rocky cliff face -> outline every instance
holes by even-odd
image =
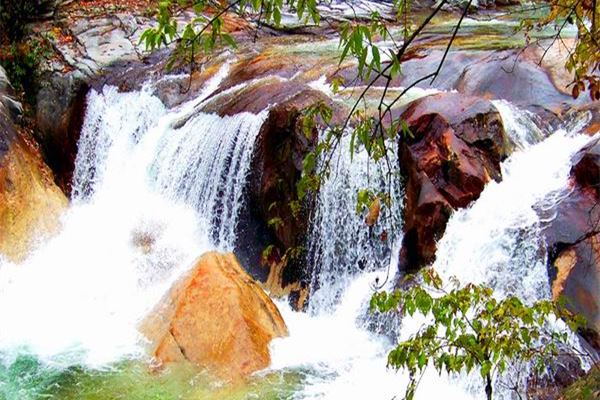
[[[67,199],[60,189],[54,184],[53,175],[42,159],[39,148],[28,131],[19,128],[14,124],[20,115],[21,107],[12,96],[10,83],[7,79],[4,71],[0,66],[0,254],[12,261],[21,261],[37,243],[53,233],[59,227],[59,218],[67,205]]]
[[[596,348],[600,350],[600,150],[600,141],[596,140],[577,153],[573,160],[573,167],[571,171],[570,190],[554,211],[555,217],[545,230],[546,241],[549,248],[549,265],[552,282],[552,294],[555,299],[564,296],[570,309],[584,316],[587,320],[587,331],[583,333]]]

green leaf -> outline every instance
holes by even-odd
[[[224,41],[231,47],[235,49],[236,47],[237,49],[237,44],[235,40],[231,35],[227,33],[223,33],[221,36]]]
[[[381,62],[379,49],[375,46],[373,46],[372,49],[372,54],[373,62],[374,62],[377,69],[379,72],[381,69]]]
[[[276,7],[273,11],[273,19],[276,26],[280,26],[281,24],[281,14],[280,9]]]

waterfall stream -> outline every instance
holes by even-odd
[[[384,274],[390,254],[365,254],[372,263],[363,271],[356,269],[356,259],[360,258],[361,245],[369,239],[367,233],[357,234],[364,225],[362,219],[353,217],[355,198],[346,192],[365,185],[365,177],[358,172],[364,170],[364,164],[355,160],[355,164],[340,162],[338,166],[342,179],[326,182],[319,199],[322,203],[317,215],[316,232],[321,228],[316,254],[323,253],[316,259],[327,270],[319,272],[318,302],[312,304],[314,316],[293,313],[282,304],[290,330],[290,338],[276,340],[272,368],[308,366],[310,371],[302,398],[316,399],[367,398],[385,399],[402,398],[408,377],[385,368],[388,352],[393,344],[386,339],[370,332],[363,316],[376,279]],[[477,201],[452,216],[439,246],[437,261],[434,265],[443,278],[457,277],[462,283],[486,283],[500,296],[515,294],[529,302],[549,297],[550,292],[544,248],[540,233],[541,223],[534,207],[551,207],[565,193],[572,155],[592,139],[579,133],[586,121],[578,121],[567,128],[559,130],[546,137],[529,114],[505,102],[498,102],[503,120],[510,137],[518,150],[502,164],[503,181],[489,183]],[[463,400],[480,398],[484,388],[478,373],[457,378],[439,375],[431,367],[421,380],[416,398],[425,400],[435,398]],[[407,338],[424,322],[422,318],[415,317],[402,320],[400,338]],[[516,394],[497,384],[495,399],[510,400]],[[350,243],[354,253],[338,255],[340,243]],[[324,303],[319,291],[330,286],[328,302]],[[390,265],[391,275],[396,271],[396,252]]]
[[[235,242],[235,230],[255,139],[266,115],[244,113],[229,117],[194,112],[204,99],[213,92],[228,72],[227,64],[206,86],[197,98],[172,111],[166,110],[149,85],[138,92],[120,93],[113,87],[105,87],[101,93],[92,91],[88,97],[88,109],[79,144],[73,187],[73,204],[63,219],[61,233],[38,249],[21,265],[2,265],[0,277],[0,319],[4,326],[0,333],[0,347],[3,357],[8,357],[5,351],[23,348],[52,363],[100,366],[131,356],[139,356],[137,321],[145,315],[196,257],[210,249],[232,250]]]
[[[72,205],[62,220],[62,232],[39,248],[21,265],[0,261],[0,364],[9,370],[23,354],[31,355],[51,369],[79,366],[99,373],[124,360],[144,358],[136,325],[197,256],[210,249],[229,250],[235,249],[235,233],[257,135],[268,113],[243,113],[226,117],[196,112],[204,100],[216,91],[228,72],[227,64],[206,85],[199,97],[173,110],[166,109],[148,84],[138,92],[122,93],[112,86],[90,94],[74,173]],[[398,178],[391,181],[394,190],[393,209],[379,228],[370,231],[356,211],[356,191],[363,188],[380,191],[389,182],[360,150],[351,160],[344,140],[335,156],[333,172],[320,191],[308,238],[308,262],[313,268],[310,310],[304,313],[293,312],[284,301],[278,303],[291,336],[272,341],[272,365],[253,378],[272,386],[273,399],[401,399],[408,376],[386,368],[386,360],[395,338],[370,331],[367,306],[376,281],[391,289],[397,268],[402,190]],[[503,181],[489,183],[477,201],[452,216],[440,244],[435,267],[445,279],[455,275],[461,282],[487,283],[500,294],[516,294],[530,302],[550,296],[539,220],[534,207],[548,207],[564,194],[572,155],[591,139],[579,134],[582,124],[575,124],[548,135],[533,122],[532,115],[504,102],[495,101],[516,149],[502,165]],[[477,377],[450,377],[430,369],[421,381],[416,399],[470,400],[480,398]],[[5,383],[0,366],[0,400],[37,400],[37,392],[21,388],[18,378]],[[402,320],[401,338],[406,338],[421,321],[415,318]],[[180,392],[163,398],[197,399],[188,389],[179,387]],[[251,389],[247,398],[263,398]],[[192,377],[179,386],[194,386]],[[508,400],[511,394],[500,393],[498,398]]]

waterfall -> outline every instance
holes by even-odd
[[[370,332],[364,318],[365,306],[373,292],[373,283],[387,267],[388,252],[361,252],[361,248],[369,239],[367,234],[356,234],[365,221],[355,216],[353,192],[365,185],[365,165],[356,160],[352,163],[340,156],[336,171],[322,190],[311,235],[321,235],[318,240],[311,236],[313,256],[321,270],[316,280],[319,284],[314,293],[317,302],[310,315],[293,313],[284,303],[280,305],[290,329],[290,337],[276,340],[273,346],[273,370],[301,367],[306,376],[304,389],[298,398],[308,399],[370,398],[379,399],[402,398],[408,379],[403,371],[386,370],[387,353],[395,343],[384,336]],[[532,115],[504,102],[499,108],[508,134],[516,147],[515,153],[502,164],[503,181],[488,184],[477,201],[467,208],[456,212],[451,218],[445,233],[438,246],[437,262],[433,265],[446,280],[453,276],[463,282],[484,283],[492,287],[499,296],[514,294],[529,302],[548,297],[550,293],[543,242],[540,234],[541,222],[534,208],[553,206],[564,194],[569,173],[571,156],[592,139],[579,133],[585,120],[547,136],[532,120]],[[415,399],[439,398],[460,400],[479,399],[483,391],[479,373],[451,377],[444,373],[440,375],[431,366],[421,380]],[[405,340],[426,321],[416,316],[403,319],[398,340]],[[495,399],[508,400],[515,394],[502,387],[496,387]],[[369,267],[362,272],[355,262],[363,255],[369,256]],[[392,275],[396,269],[396,252],[389,267]],[[389,283],[384,289],[393,289]],[[330,297],[318,292],[327,292]]]
[[[198,97],[176,109],[168,110],[153,93],[154,89],[150,83],[137,92],[121,93],[114,87],[104,87],[102,91],[89,93],[87,112],[79,144],[74,175],[72,204],[63,219],[61,233],[39,248],[21,265],[1,264],[0,269],[0,354],[10,365],[10,359],[23,352],[32,354],[51,363],[60,365],[83,364],[99,367],[124,358],[141,357],[136,324],[164,294],[168,288],[192,263],[194,259],[209,249],[232,250],[235,242],[235,230],[256,137],[266,115],[245,113],[225,117],[197,112],[204,99],[213,94],[228,71],[227,64],[208,82]]]
[[[522,150],[542,140],[546,135],[541,127],[542,123],[536,115],[529,111],[520,109],[509,102],[505,100],[492,100],[493,104],[500,114],[503,122],[504,127],[509,139],[517,150]]]
[[[351,157],[349,148],[350,138],[347,134],[336,148],[331,163],[331,174],[321,187],[317,197],[315,214],[312,219],[308,242],[308,263],[313,269],[311,286],[310,305],[311,312],[316,313],[333,310],[338,303],[342,294],[357,274],[376,270],[387,264],[391,254],[391,243],[395,242],[400,228],[399,217],[402,199],[398,173],[389,182],[382,166],[372,162],[363,148]],[[364,212],[357,213],[357,195],[359,190],[368,189],[375,193],[385,192],[391,182],[390,192],[394,194],[391,214],[388,210],[381,214],[380,222],[372,230],[366,225]],[[384,231],[388,238],[382,241],[381,236]],[[385,274],[381,276],[382,281],[386,278]],[[396,164],[395,158],[392,163]]]
[[[215,93],[228,72],[226,65],[206,86],[197,98],[174,109],[167,109],[154,94],[156,88],[150,83],[137,92],[121,93],[113,86],[90,94],[74,172],[72,204],[63,219],[61,232],[17,266],[0,259],[0,397],[11,392],[9,400],[38,398],[19,386],[3,388],[4,367],[25,353],[53,368],[84,366],[96,372],[111,368],[118,361],[144,358],[136,325],[201,253],[209,249],[232,250],[256,137],[268,112],[221,117],[200,112],[203,102]],[[291,373],[297,383],[292,394],[286,393],[276,398],[313,399],[402,398],[409,377],[403,372],[386,369],[387,355],[397,341],[405,339],[424,322],[417,317],[402,319],[400,330],[384,335],[373,331],[366,306],[376,287],[393,290],[401,237],[402,188],[398,175],[389,180],[384,168],[371,162],[362,148],[350,157],[348,135],[334,152],[329,179],[323,183],[310,224],[307,247],[307,264],[313,268],[309,313],[293,312],[285,301],[279,304],[291,336],[272,341],[270,367],[251,378],[253,384],[272,375],[283,381]],[[540,233],[542,225],[535,208],[550,208],[564,195],[572,155],[591,139],[579,133],[585,120],[548,135],[529,113],[502,101],[494,101],[516,151],[502,165],[503,182],[490,182],[475,203],[453,215],[439,244],[435,267],[444,278],[489,285],[501,296],[514,293],[529,303],[550,296],[544,245]],[[430,368],[421,380],[416,399],[474,400],[481,398],[480,375],[453,377]],[[356,213],[357,191],[366,188],[376,193],[392,189],[392,209],[384,212],[373,229],[366,227],[364,212]],[[186,386],[169,398],[192,399]],[[498,389],[496,399],[508,400],[511,395]],[[181,386],[199,384],[193,378]]]
[[[569,135],[565,130],[559,130],[544,141],[525,152],[517,153],[502,165],[503,182],[490,182],[479,199],[469,208],[457,211],[450,219],[444,236],[438,244],[437,262],[433,265],[441,275],[447,278],[454,276],[462,282],[483,283],[492,287],[502,295],[516,294],[527,301],[532,302],[549,296],[549,290],[544,245],[540,232],[542,226],[535,208],[542,203],[553,204],[561,197],[569,175],[571,156],[588,141],[589,137]]]
[[[184,204],[192,208],[205,220],[203,224],[217,248],[230,251],[234,247],[236,226],[256,137],[267,115],[266,110],[257,115],[246,113],[222,117],[216,115],[195,112],[201,102],[214,91],[226,74],[225,67],[200,96],[177,112],[168,112],[157,97],[152,94],[152,85],[145,86],[140,92],[120,93],[113,87],[105,88],[102,94],[94,92],[88,98],[88,111],[80,139],[74,179],[74,196],[76,200],[85,199],[96,192],[121,192],[126,189],[136,196],[138,191],[127,188],[134,182],[141,182],[163,198],[175,204]]]

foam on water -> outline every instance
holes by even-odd
[[[408,379],[405,373],[387,370],[387,354],[395,341],[369,331],[364,317],[375,279],[381,276],[385,268],[378,271],[376,265],[385,265],[385,256],[370,255],[373,265],[364,272],[356,269],[356,251],[360,252],[362,239],[353,232],[365,223],[354,217],[352,190],[357,190],[350,182],[362,185],[360,171],[364,171],[364,165],[346,163],[342,160],[338,165],[345,170],[338,182],[326,183],[319,198],[318,211],[328,219],[316,220],[312,234],[320,236],[315,254],[320,254],[319,288],[313,295],[318,296],[311,315],[294,313],[284,304],[280,305],[290,330],[290,337],[276,340],[273,345],[273,369],[298,368],[306,372],[305,388],[296,398],[318,399],[365,398],[381,399],[402,398]],[[488,184],[480,198],[469,207],[454,214],[439,245],[438,260],[434,266],[446,280],[455,275],[463,282],[484,283],[494,288],[498,295],[515,294],[529,302],[549,297],[549,286],[539,228],[541,223],[533,207],[554,204],[565,190],[572,155],[591,139],[578,133],[581,125],[558,131],[542,141],[540,137],[523,135],[521,130],[528,126],[525,116],[512,114],[512,106],[501,109],[510,136],[520,149],[502,164],[503,182]],[[483,387],[479,373],[450,377],[444,374],[440,375],[431,366],[421,380],[416,398],[423,400],[438,398],[464,400],[481,398]],[[406,339],[423,325],[424,318],[403,318],[398,340]],[[508,400],[515,394],[496,382],[495,398]],[[320,294],[327,286],[335,295],[324,302]],[[397,268],[394,261],[390,267],[392,275]],[[397,247],[390,259],[397,260]],[[562,329],[561,323],[555,329]]]
[[[229,70],[226,65],[206,86],[197,98],[174,110],[167,110],[153,93],[152,85],[145,86],[140,92],[120,93],[113,87],[105,87],[101,93],[93,92],[89,95],[86,117],[80,141],[74,177],[73,202],[63,219],[61,232],[18,266],[4,262],[0,267],[0,350],[5,359],[23,351],[31,353],[48,362],[102,366],[125,357],[140,356],[138,345],[140,338],[135,325],[166,292],[169,286],[206,250],[216,248],[228,250],[234,247],[236,225],[255,139],[267,113],[257,115],[246,113],[224,118],[195,111],[206,97],[213,93]]]
[[[223,118],[197,111],[227,73],[226,66],[207,86],[199,97],[172,111],[165,108],[148,85],[137,93],[120,93],[112,87],[90,94],[75,170],[73,203],[64,217],[62,231],[19,265],[0,260],[0,355],[8,365],[17,354],[30,353],[48,363],[62,365],[83,364],[101,369],[120,359],[142,357],[136,325],[199,254],[210,248],[233,249],[236,240],[235,231],[256,137],[267,113],[243,114]],[[402,398],[408,379],[405,373],[386,369],[387,354],[397,340],[407,339],[424,321],[416,318],[403,319],[399,338],[372,332],[366,310],[377,279],[391,289],[397,269],[402,191],[397,175],[392,179],[393,211],[382,214],[379,225],[370,231],[355,208],[358,189],[382,190],[388,183],[386,176],[361,150],[351,158],[347,136],[334,154],[331,175],[320,190],[309,233],[307,263],[313,268],[310,310],[306,313],[293,312],[285,303],[279,304],[291,335],[272,342],[272,366],[262,373],[300,371],[303,388],[293,396],[299,399]],[[478,200],[468,208],[454,213],[439,244],[436,268],[445,279],[455,275],[461,282],[487,283],[500,295],[515,294],[530,302],[550,295],[539,219],[534,208],[552,205],[563,194],[570,167],[570,157],[591,138],[577,134],[579,127],[561,130],[545,139],[528,115],[504,102],[494,102],[518,151],[502,164],[503,181],[489,183]],[[423,400],[438,398],[464,400],[482,398],[478,376],[449,377],[430,368],[422,379],[416,398]],[[389,239],[381,241],[383,230]]]
[[[389,243],[393,243],[398,229],[394,224],[398,222],[401,203],[401,191],[398,175],[388,181],[386,174],[379,165],[372,163],[364,150],[357,151],[352,158],[349,150],[350,138],[347,134],[335,150],[331,164],[331,175],[320,188],[309,234],[307,263],[313,268],[311,287],[310,312],[319,313],[332,311],[355,276],[365,272],[376,270],[387,263],[391,254]],[[391,183],[391,190],[395,195],[392,214],[384,206],[379,225],[373,229],[366,227],[364,213],[356,213],[358,190],[368,189],[375,193],[379,193],[387,187]],[[387,240],[382,241],[379,236],[385,231],[388,235]],[[390,154],[396,153],[390,149]]]

